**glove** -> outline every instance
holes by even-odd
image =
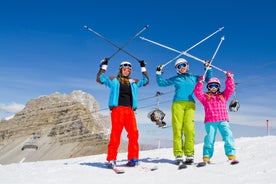
[[[108,60],[109,59],[105,58],[101,60],[100,67],[101,69],[106,70],[108,65]]]
[[[229,70],[226,72],[226,76],[232,78],[233,78],[234,74],[230,71]]]
[[[162,70],[163,66],[162,65],[158,65],[160,66],[157,66],[156,70],[156,74],[161,75],[162,74]]]
[[[146,67],[145,69],[146,63],[144,60],[140,60],[142,61],[139,61],[141,68],[141,72],[146,72]]]
[[[210,61],[206,60],[205,59],[204,67],[205,71],[206,69],[210,69],[211,68],[210,63]]]
[[[139,61],[141,67],[145,67],[146,66],[146,62],[144,60],[140,60],[142,61]]]
[[[200,82],[204,83],[204,80],[203,76],[200,76],[198,80],[198,82]]]

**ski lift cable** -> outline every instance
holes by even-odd
[[[143,98],[138,100],[138,101],[142,101],[154,98],[156,98],[158,96],[156,93],[156,95],[148,97]],[[175,92],[173,91],[167,91],[169,92],[161,93],[159,91],[160,94],[159,95],[165,95]],[[157,92],[157,93],[158,93],[158,92]]]
[[[242,84],[250,82],[256,82],[254,81],[262,78],[265,78],[272,75],[275,75],[275,72],[270,72],[272,73],[268,73],[263,75],[259,75],[253,78],[251,78],[244,80],[240,82],[237,82],[236,85]]]
[[[158,96],[156,95],[148,97],[146,97],[138,100],[138,101],[142,101],[150,99],[155,98]],[[92,113],[96,113],[102,111],[109,110],[109,108],[104,108],[102,109],[101,109],[97,111],[93,111]],[[165,95],[175,92],[173,91],[169,91],[164,93],[163,92],[161,93],[159,92],[160,95]],[[155,105],[151,105],[148,107],[152,107]],[[141,108],[140,106],[139,109]],[[160,102],[159,103],[160,105]]]
[[[239,100],[238,102],[237,97],[236,88],[235,88],[233,96],[235,98],[230,102],[229,106],[229,110],[233,112],[237,112],[240,107]],[[237,82],[235,83],[237,87],[238,84],[245,83],[247,81],[254,81],[254,82],[259,79],[262,78],[276,74],[274,72],[272,73],[268,73],[264,75],[259,75],[253,78],[245,80],[242,82]],[[266,63],[262,65],[257,67],[258,68],[263,67],[272,63],[274,62],[269,62],[271,63]]]
[[[236,76],[240,73],[244,73],[248,71],[255,71],[257,69],[263,68],[269,65],[276,63],[276,61],[272,61],[272,62],[263,63],[263,64],[256,66],[253,68],[252,67],[247,69],[236,72],[233,74]],[[263,75],[259,75],[255,77],[246,79],[245,80],[241,80],[241,82],[236,82],[237,86],[239,84],[244,84],[245,82],[257,80],[257,79],[262,78],[273,75],[276,73],[274,72],[270,72],[272,73],[268,73]]]
[[[156,105],[157,104],[149,104],[151,105],[147,105],[139,107],[139,109],[142,109],[152,107]],[[173,102],[170,100],[165,101],[159,102],[159,104],[165,104],[163,103]]]
[[[240,70],[242,71],[234,72],[238,74],[239,73],[244,73],[250,71],[248,72],[253,71],[255,71],[257,69],[263,68],[269,65],[276,63],[276,61],[272,61],[270,62],[262,63],[262,64],[252,67],[248,67],[248,69]]]

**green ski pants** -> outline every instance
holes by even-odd
[[[171,110],[172,110],[172,119],[173,141],[173,150],[174,156],[182,156],[184,155],[189,156],[194,155],[194,151],[195,129],[194,121],[195,109],[195,104],[194,102],[184,101],[179,101],[177,102],[173,102]]]

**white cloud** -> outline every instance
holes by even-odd
[[[13,102],[12,103],[6,104],[0,103],[0,112],[9,113],[16,113],[22,110],[25,106],[25,105]]]

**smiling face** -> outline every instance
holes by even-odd
[[[176,64],[176,69],[178,73],[182,74],[187,73],[189,68],[187,63],[181,63],[177,65]]]
[[[120,70],[122,70],[122,74],[124,77],[128,77],[131,73],[131,69],[126,67],[124,67]]]
[[[120,65],[120,71],[122,75],[122,76],[127,77],[131,74],[132,66],[132,64],[131,63],[127,61],[123,61]]]
[[[209,83],[207,86],[207,87],[209,91],[209,92],[214,93],[216,93],[219,89],[220,85],[217,83]]]

